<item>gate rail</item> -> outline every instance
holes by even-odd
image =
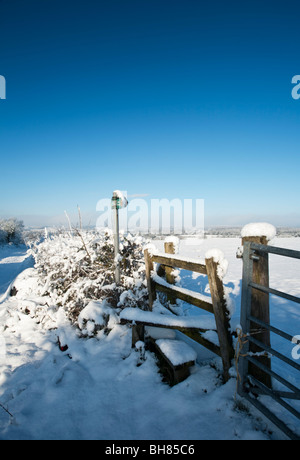
[[[268,276],[268,254],[274,254],[291,258],[300,259],[300,251],[286,249],[245,241],[243,253],[243,268],[241,314],[241,326],[244,339],[242,352],[239,359],[238,393],[250,402],[277,426],[291,439],[300,440],[299,436],[292,430],[259,399],[258,395],[268,395],[299,420],[300,412],[283,399],[300,400],[300,389],[278,374],[271,369],[271,358],[273,355],[300,372],[300,365],[296,362],[273,348],[267,337],[272,332],[291,342],[295,343],[291,335],[273,326],[269,322],[259,317],[259,312],[269,308],[269,293],[300,304],[300,298],[269,287]],[[261,257],[265,261],[259,265],[265,272],[261,279],[268,281],[263,283],[257,282],[257,265]],[[272,388],[271,378],[276,379],[290,391],[277,391]],[[254,299],[253,294],[258,292],[263,293],[263,297]],[[256,369],[263,374],[266,379],[256,375]],[[262,334],[257,334],[257,330],[267,332],[267,336]],[[268,318],[269,314],[264,311],[263,318]],[[263,353],[266,357],[262,357]]]

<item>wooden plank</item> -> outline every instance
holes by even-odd
[[[184,341],[179,339],[167,339],[161,338],[163,339],[156,339],[155,342],[156,345],[161,351],[168,361],[175,369],[179,366],[179,367],[187,363],[191,365],[195,364],[197,358],[197,354],[195,350],[191,347]]]
[[[180,327],[189,328],[209,330],[216,330],[216,326],[215,319],[212,317],[203,316],[199,315],[195,316],[182,316],[172,315],[163,315],[159,313],[155,313],[153,312],[140,310],[139,308],[128,307],[120,312],[120,319],[126,321],[124,322],[143,323],[155,326],[164,326],[169,327],[174,326],[174,328]]]
[[[199,327],[195,328],[190,327],[188,328],[184,327],[176,326],[163,325],[155,323],[138,321],[135,321],[134,330],[133,347],[137,340],[142,340],[141,337],[140,332],[143,329],[138,329],[139,326],[144,327],[144,326],[164,328],[177,330],[206,348],[221,358],[221,351],[219,346],[208,340],[200,334],[207,332],[207,329],[200,329]],[[121,318],[121,324],[125,324],[132,321],[130,321]]]
[[[189,370],[190,366],[194,365],[195,361],[186,362],[182,364],[174,366],[172,363],[164,353],[156,342],[156,341],[150,338],[147,342],[148,348],[155,353],[158,358],[158,364],[161,372],[164,376],[170,386],[172,386],[182,381],[187,378],[190,374]]]
[[[152,260],[153,262],[161,264],[165,266],[182,269],[199,273],[207,275],[207,273],[205,264],[201,263],[196,260],[183,260],[178,256],[174,255],[156,254],[152,254]]]
[[[192,329],[181,330],[177,328],[182,333],[198,343],[208,349],[215,354],[220,357],[221,357],[221,352],[220,347],[212,342],[211,342],[202,336],[199,332],[200,330],[197,331]],[[200,331],[203,332],[207,332],[205,331]]]
[[[139,328],[144,326],[164,328],[169,329],[176,330],[182,333],[195,341],[208,349],[217,355],[221,357],[220,347],[212,342],[204,338],[201,334],[213,329],[202,328],[195,325],[189,324],[185,326],[180,326],[179,322],[184,322],[185,319],[190,319],[187,317],[180,317],[172,318],[169,324],[165,315],[161,315],[161,322],[156,321],[152,321],[150,316],[153,313],[145,312],[147,315],[145,319],[143,318],[139,320],[137,317],[131,315],[127,318],[126,316],[120,319],[120,324],[134,323],[134,328],[133,333],[135,337],[133,340],[133,344],[138,340],[142,340],[141,335],[144,330]]]
[[[156,290],[165,293],[169,296],[174,297],[172,298],[177,298],[211,313],[214,313],[212,303],[203,300],[198,297],[192,295],[185,292],[186,290],[182,289],[178,287],[169,287],[165,285],[161,284],[160,284],[156,281],[155,280]]]
[[[202,332],[207,332],[207,329],[201,328],[198,327],[200,326],[194,326],[184,327],[179,325],[175,325],[161,324],[156,322],[146,321],[134,320],[135,326],[136,325],[142,325],[152,327],[161,328],[172,329],[177,330],[184,333],[188,332],[189,330],[193,331]],[[125,324],[134,322],[133,321],[133,320],[129,320],[124,318],[120,320],[120,324]],[[142,339],[137,339],[140,340]]]
[[[229,378],[229,371],[234,354],[232,343],[232,338],[230,332],[230,328],[229,317],[224,292],[223,282],[219,277],[217,272],[218,268],[218,265],[213,258],[206,259],[206,264],[210,289],[217,328],[223,366],[224,379],[226,382]]]

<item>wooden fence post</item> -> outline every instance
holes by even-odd
[[[139,341],[143,341],[144,343],[145,335],[145,329],[144,325],[140,324],[134,324],[132,328],[132,348],[135,348],[135,344]]]
[[[166,281],[170,284],[175,284],[174,268],[166,266],[163,268],[165,269]],[[165,253],[171,254],[175,254],[175,247],[174,243],[170,241],[165,241],[164,246]],[[176,304],[176,300],[173,296],[167,295],[167,299],[170,303],[171,304]]]
[[[213,257],[205,260],[211,295],[217,330],[223,366],[224,376],[226,382],[229,378],[229,370],[232,365],[231,362],[234,356],[231,333],[230,334],[229,314],[224,293],[224,288],[223,283],[218,274],[218,263],[214,261]]]
[[[269,293],[262,292],[252,288],[251,305],[251,315],[256,318],[270,325],[269,297]],[[253,258],[253,273],[252,282],[259,284],[265,287],[269,287],[269,260],[268,253],[259,253],[257,260]],[[259,326],[255,323],[250,321],[250,333],[255,338],[267,346],[270,346],[270,331],[266,329],[260,330]],[[249,362],[248,371],[249,375],[253,375],[258,380],[263,383],[268,387],[271,388],[271,376],[253,364]],[[266,236],[247,236],[242,238],[242,245],[247,241],[265,245],[269,244]],[[254,357],[269,369],[271,369],[271,359],[267,356]],[[255,344],[250,342],[249,347],[249,352],[255,353],[259,353],[263,351],[260,347]]]
[[[172,267],[169,267],[165,266],[165,269],[166,279],[169,284],[175,284],[175,278],[173,274],[174,270]],[[173,242],[166,242],[165,241],[164,246],[165,253],[171,254],[175,254],[175,247]]]
[[[152,311],[152,309],[153,303],[156,298],[156,294],[155,285],[151,277],[151,273],[154,269],[154,267],[152,259],[150,254],[148,250],[147,249],[144,251],[145,263],[146,277],[149,296],[149,310]]]

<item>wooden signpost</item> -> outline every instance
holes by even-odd
[[[113,215],[113,219],[114,235],[115,260],[115,280],[116,284],[120,284],[120,274],[119,251],[119,209],[124,208],[129,204],[125,196],[119,190],[115,190],[112,197],[111,204],[112,211]]]

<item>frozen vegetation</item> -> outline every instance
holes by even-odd
[[[23,236],[24,225],[22,221],[12,218],[8,219],[0,219],[0,245],[9,244],[20,244],[24,243]]]

